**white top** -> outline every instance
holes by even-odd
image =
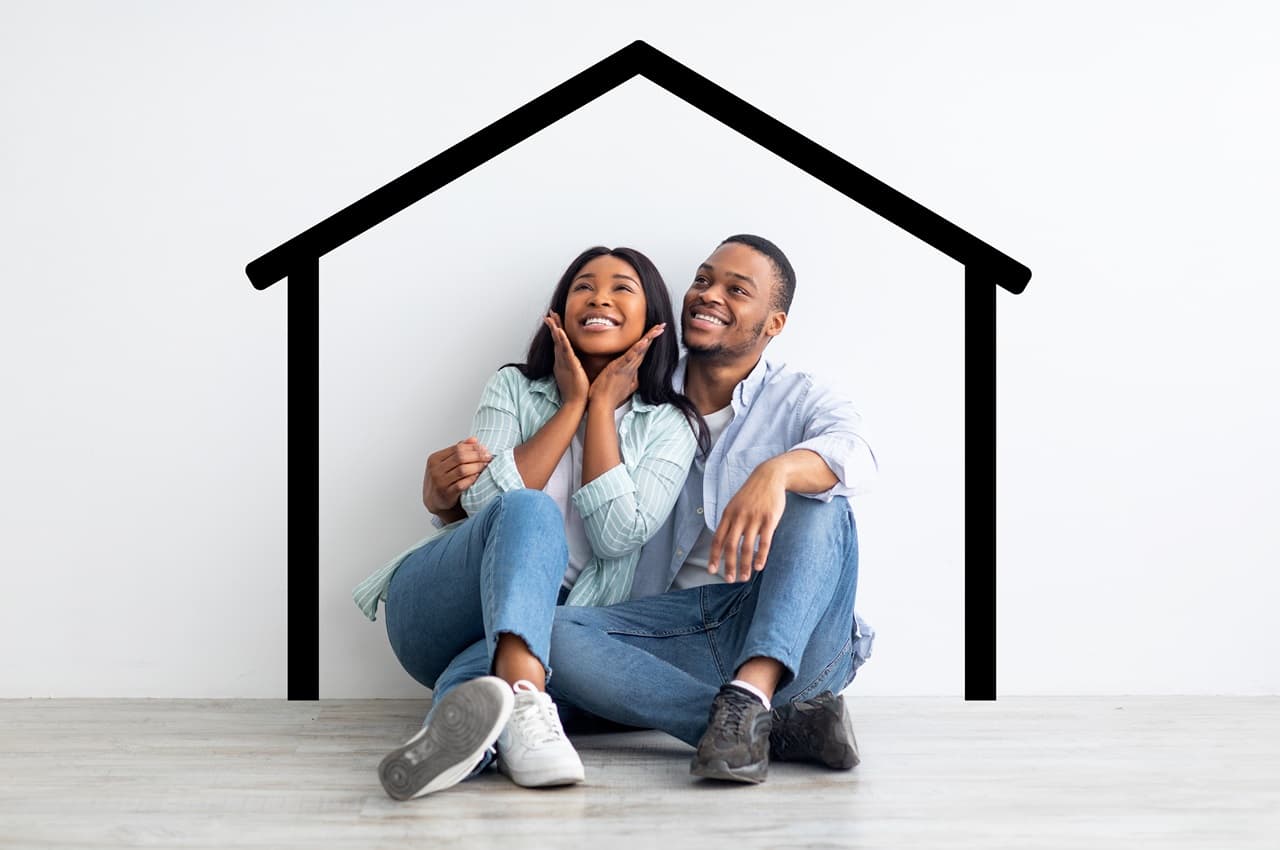
[[[586,421],[585,417],[543,489],[557,503],[565,520],[565,535],[568,546],[569,560],[562,584],[566,588],[571,588],[584,567],[593,556],[593,551],[587,536],[583,517],[572,500],[572,494],[582,488],[582,467]],[[615,429],[632,404],[629,399],[614,411]]]
[[[672,589],[681,589],[725,581],[722,572],[710,573],[707,570],[711,542],[714,534],[707,526],[705,515],[703,525],[696,541],[674,579],[672,585]],[[711,446],[713,447],[734,417],[734,410],[731,404],[722,409],[704,416],[711,438]],[[690,470],[690,478],[697,477],[696,489],[700,495],[704,459],[696,455]]]

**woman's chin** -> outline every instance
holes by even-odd
[[[571,340],[572,347],[579,356],[586,356],[612,359],[625,353],[638,339],[620,342],[616,340],[609,341],[601,339]]]

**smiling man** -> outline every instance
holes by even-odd
[[[696,458],[671,516],[643,549],[628,602],[602,608],[558,608],[551,642],[557,671],[549,688],[560,698],[614,722],[666,731],[697,747],[690,770],[695,776],[751,783],[765,780],[770,759],[803,760],[847,770],[858,762],[856,743],[841,691],[870,652],[872,633],[853,613],[858,567],[856,529],[849,498],[875,474],[876,464],[852,405],[820,387],[810,375],[767,360],[762,354],[771,339],[783,331],[795,288],[795,273],[785,255],[769,240],[746,234],[727,237],[699,267],[683,302],[682,327],[686,352],[674,380],[705,418],[713,440],[708,454]]]

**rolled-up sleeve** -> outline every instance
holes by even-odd
[[[820,493],[802,495],[822,501],[829,501],[836,496],[849,496],[867,492],[878,473],[878,464],[871,448],[864,436],[861,416],[849,401],[811,381],[804,396],[796,408],[797,424],[803,439],[790,450],[807,449],[819,455],[837,478],[833,487]]]
[[[474,515],[499,494],[526,487],[514,461],[514,449],[523,442],[517,405],[518,382],[521,376],[515,368],[504,368],[495,373],[486,384],[477,410],[473,418],[471,433],[494,457],[470,487],[461,494],[461,505],[468,515]]]
[[[687,476],[696,446],[696,438],[683,412],[671,405],[665,405],[648,415],[655,417],[640,456],[630,469],[625,463],[617,465],[583,486],[571,498],[583,518],[586,533],[595,555],[606,558],[620,558],[639,548],[658,530],[671,511]]]

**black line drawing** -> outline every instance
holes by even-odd
[[[966,441],[965,524],[965,699],[996,699],[996,429],[995,416],[997,287],[1020,295],[1032,277],[1030,269],[642,41],[635,41],[246,265],[251,285],[261,291],[286,278],[291,282],[287,324],[303,332],[290,335],[289,441],[290,553],[288,572],[288,699],[318,699],[319,661],[319,583],[312,554],[318,547],[318,439],[308,414],[318,415],[318,373],[297,364],[312,362],[318,318],[319,258],[637,75],[645,78],[964,265]]]

